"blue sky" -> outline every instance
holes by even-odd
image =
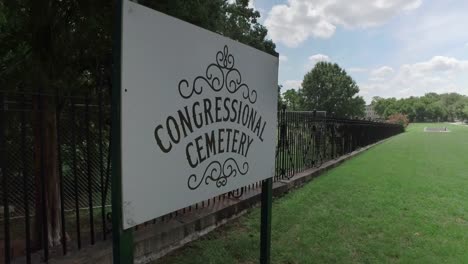
[[[402,98],[413,95],[418,96],[428,92],[456,92],[468,95],[468,1],[463,0],[285,0],[255,0],[250,4],[262,14],[261,22],[269,29],[269,37],[273,39],[277,45],[277,50],[280,54],[280,66],[279,83],[287,89],[299,87],[305,73],[311,69],[317,61],[324,60],[338,63],[342,67],[355,79],[361,89],[360,93],[369,103],[373,96],[392,97]]]

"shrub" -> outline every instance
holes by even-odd
[[[409,123],[409,119],[408,119],[407,115],[402,114],[400,113],[396,113],[398,114],[393,114],[389,116],[387,121],[390,123],[396,124],[400,124],[404,126],[405,128],[407,127]]]

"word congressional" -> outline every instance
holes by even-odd
[[[188,143],[186,146],[187,159],[193,168],[210,156],[226,152],[232,152],[247,156],[250,146],[254,140],[247,132],[249,131],[258,137],[259,140],[263,142],[263,134],[266,126],[266,122],[258,112],[251,105],[240,100],[227,97],[215,97],[193,102],[191,106],[186,106],[178,111],[174,114],[168,116],[163,124],[160,124],[155,127],[154,134],[158,147],[165,153],[170,152],[174,146],[192,134],[197,130],[214,124],[223,123],[230,123],[236,125],[236,129],[232,128],[217,128],[211,131],[196,136],[194,140]],[[246,132],[240,131],[240,129],[246,128]],[[193,155],[194,151],[198,155]]]

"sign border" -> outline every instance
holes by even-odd
[[[134,259],[134,251],[133,228],[123,229],[123,213],[122,190],[122,171],[121,162],[122,156],[121,141],[122,125],[121,121],[122,87],[122,35],[123,23],[124,1],[134,2],[130,0],[114,0],[114,20],[112,50],[112,54],[114,63],[112,74],[111,115],[111,160],[112,168],[111,175],[112,188],[111,193],[112,207],[113,263],[133,263]],[[262,180],[261,207],[260,263],[265,264],[270,263],[271,233],[272,190],[273,177]],[[240,44],[279,59],[279,53],[274,55],[232,39],[227,38]],[[227,37],[215,32],[210,31],[185,21],[181,20],[192,25],[225,38]]]

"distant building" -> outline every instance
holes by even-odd
[[[366,105],[365,108],[365,115],[366,119],[375,120],[380,119],[380,117],[375,111],[373,106],[371,105]]]

